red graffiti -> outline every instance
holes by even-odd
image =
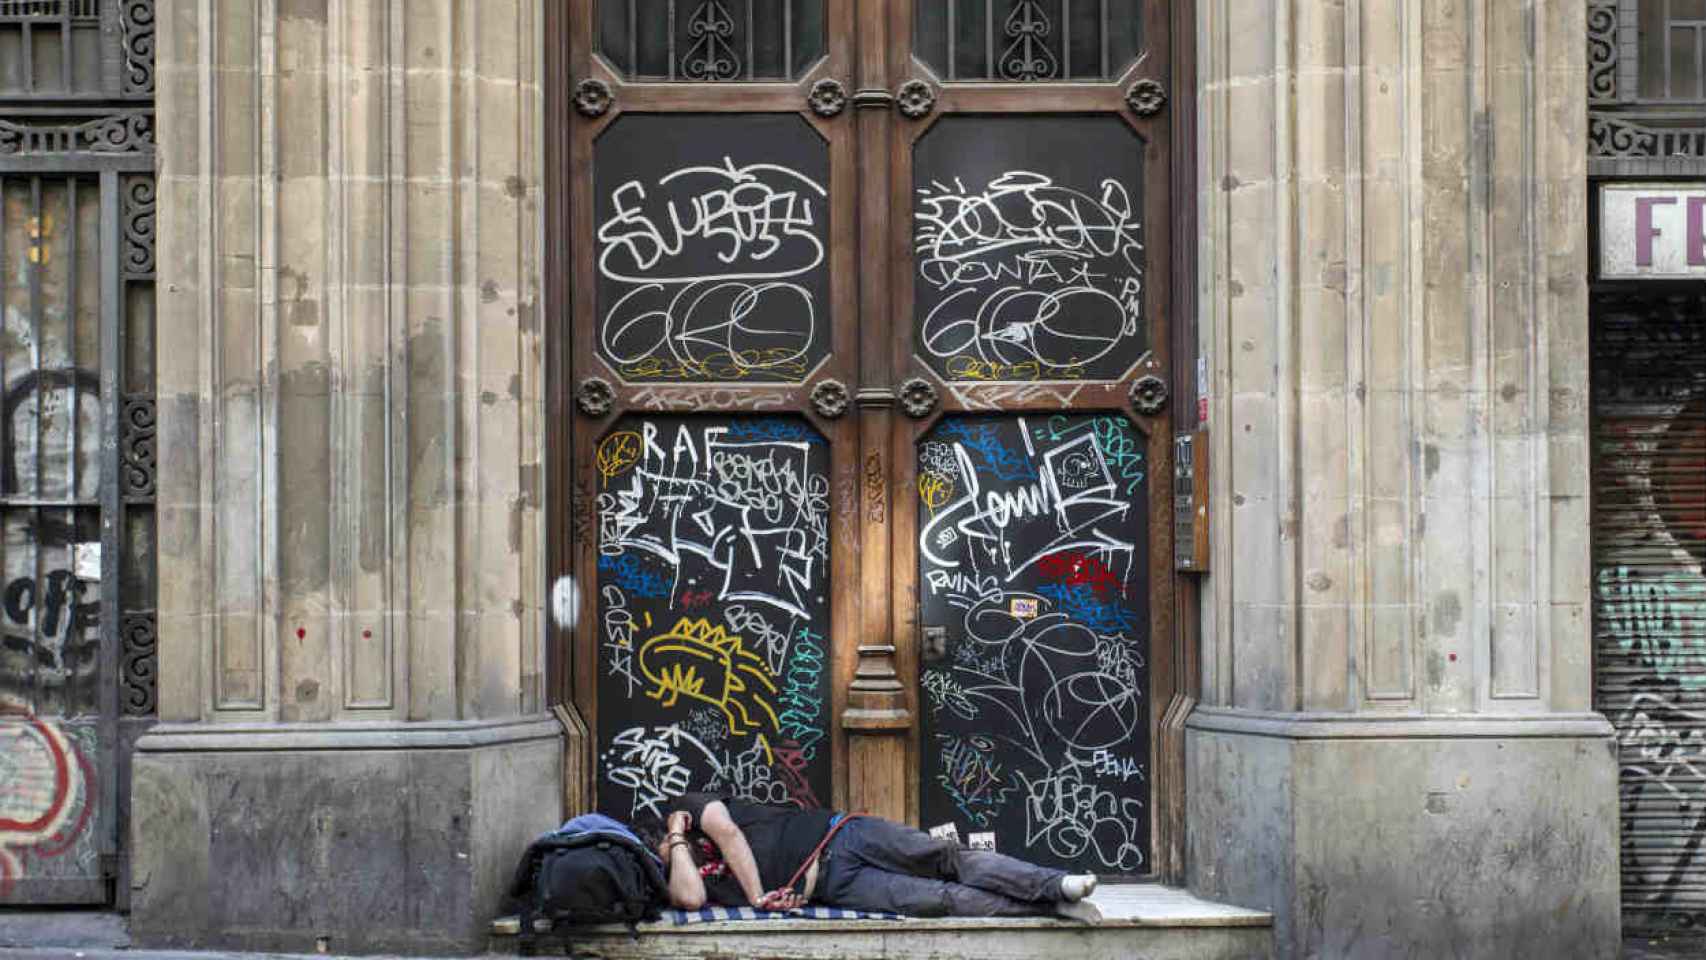
[[[710,605],[714,599],[714,594],[711,590],[695,591],[688,590],[681,595],[680,603],[684,607],[694,609]]]
[[[24,868],[18,852],[27,850],[37,859],[55,858],[69,851],[85,831],[94,811],[93,795],[95,778],[88,762],[64,731],[15,705],[0,703],[0,755],[9,776],[0,785],[0,900],[10,895]]]
[[[1121,592],[1121,585],[1118,577],[1099,560],[1078,552],[1064,551],[1043,556],[1038,563],[1038,569],[1043,576],[1058,579],[1069,585],[1087,585],[1099,596],[1105,598],[1109,595]]]
[[[784,777],[785,784],[794,803],[805,809],[813,809],[822,806],[805,775],[808,762],[797,741],[790,740],[773,747],[773,755]]]

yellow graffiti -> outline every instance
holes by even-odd
[[[710,380],[718,382],[740,381],[764,376],[797,379],[807,374],[807,365],[797,351],[782,347],[774,347],[715,353],[701,358],[679,358],[649,357],[623,364],[620,371],[627,379],[653,381],[690,380]]]
[[[53,235],[54,225],[52,216],[31,216],[25,222],[24,229],[28,246],[26,252],[26,259],[33,264],[44,265],[51,259],[51,248],[44,242]]]
[[[921,500],[933,511],[948,502],[955,490],[955,486],[951,478],[939,472],[932,470],[921,473],[918,480],[918,487]]]
[[[640,434],[632,431],[621,431],[611,435],[601,442],[596,453],[596,463],[601,476],[607,481],[631,469],[639,460],[642,448]]]
[[[957,355],[949,359],[946,367],[949,378],[962,380],[1010,382],[1016,381],[1067,380],[1083,379],[1084,374],[1083,365],[1075,357],[1065,364],[1055,364],[1032,361],[1013,363],[994,361],[963,355]]]
[[[682,695],[716,706],[725,714],[731,732],[742,736],[764,727],[753,715],[761,712],[773,730],[779,726],[777,715],[763,694],[776,695],[777,689],[768,666],[757,654],[744,650],[741,636],[729,636],[723,626],[711,624],[707,619],[680,618],[670,631],[647,640],[638,652],[641,673],[653,686],[647,695],[672,708]]]

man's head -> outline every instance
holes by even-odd
[[[634,832],[646,846],[658,854],[667,867],[669,860],[667,845],[667,830],[663,819],[656,814],[646,813],[636,817],[631,826]]]

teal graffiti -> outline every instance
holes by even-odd
[[[1691,690],[1706,689],[1706,670],[1700,669],[1706,654],[1706,578],[1685,571],[1646,576],[1624,565],[1599,570],[1595,592],[1600,603],[1600,621],[1606,633],[1622,650],[1632,653],[1661,680],[1675,680],[1681,688]]]

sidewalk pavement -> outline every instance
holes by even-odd
[[[249,953],[131,950],[126,917],[115,913],[79,910],[8,909],[0,906],[0,960],[340,960],[339,955],[327,954],[298,955]],[[403,960],[407,958],[367,956],[359,960]]]
[[[131,950],[126,918],[115,913],[74,910],[9,910],[0,906],[0,960],[341,960],[337,954],[282,954]],[[1699,960],[1706,957],[1706,934],[1699,938],[1674,937],[1632,937],[1625,939],[1622,960]],[[366,956],[358,960],[409,960],[413,958]],[[502,955],[486,955],[491,960],[501,960]]]

